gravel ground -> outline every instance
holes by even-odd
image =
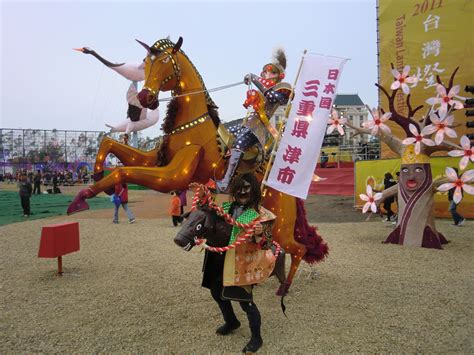
[[[187,253],[179,249],[172,241],[177,229],[172,227],[169,219],[138,219],[136,224],[111,225],[110,217],[101,219],[80,219],[81,251],[63,257],[64,277],[56,276],[56,260],[37,258],[41,226],[65,220],[78,220],[71,216],[32,221],[0,227],[0,293],[2,302],[0,321],[0,353],[155,353],[178,354],[239,353],[249,338],[249,330],[243,313],[237,305],[236,312],[245,325],[227,337],[217,337],[214,330],[222,321],[218,309],[207,290],[200,287],[203,254],[198,249]],[[274,294],[278,286],[275,278],[255,288],[255,298],[262,314],[264,344],[260,353],[377,353],[381,352],[426,353],[474,353],[473,299],[474,283],[472,220],[461,228],[452,227],[447,219],[438,221],[439,229],[452,241],[443,251],[380,244],[393,226],[377,221],[362,223],[318,223],[319,229],[331,248],[329,260],[312,268],[303,263],[286,300],[288,319],[281,313],[279,299]]]

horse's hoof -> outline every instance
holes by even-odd
[[[74,199],[69,206],[67,210],[67,215],[69,215],[80,212],[81,211],[89,209],[89,205],[88,204],[85,200],[87,198],[93,197],[94,196],[93,192],[89,189],[82,189]]]
[[[287,295],[289,290],[290,285],[291,284],[285,281],[286,282],[282,283],[276,293],[277,296],[283,297]]]
[[[89,207],[88,203],[84,200],[77,200],[77,196],[69,206],[67,210],[67,215],[69,215],[80,212],[81,211],[89,209]]]
[[[93,176],[93,180],[96,182],[100,181],[104,176],[104,171],[100,171],[102,172],[94,173]]]

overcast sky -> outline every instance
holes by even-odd
[[[357,1],[326,1],[284,2],[260,1],[254,2],[192,1],[154,2],[70,1],[40,2],[1,1],[1,107],[0,128],[70,129],[81,130],[105,130],[105,123],[117,123],[125,118],[127,105],[125,96],[130,82],[91,57],[71,49],[75,47],[90,47],[112,62],[141,62],[146,51],[134,41],[138,39],[150,44],[169,35],[174,42],[181,35],[184,40],[182,48],[200,72],[208,89],[241,81],[247,72],[259,74],[263,65],[271,60],[273,49],[278,46],[284,47],[287,55],[287,81],[293,83],[303,50],[311,52],[349,58],[339,83],[339,93],[358,93],[363,102],[375,107],[377,100],[377,92],[374,84],[377,80],[376,41],[376,17],[375,0]],[[227,121],[243,116],[246,111],[242,105],[245,98],[246,87],[242,85],[231,89],[210,94],[219,107],[221,119]],[[143,132],[146,136],[157,136],[167,103],[161,103],[159,124]],[[170,95],[161,93],[160,98]]]

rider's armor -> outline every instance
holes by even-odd
[[[247,83],[251,81],[258,90],[249,90],[247,93],[247,99],[244,104],[244,107],[253,106],[254,110],[246,117],[241,125],[230,126],[229,131],[236,137],[230,151],[231,152],[226,172],[224,178],[216,183],[219,191],[223,192],[227,192],[228,186],[236,171],[239,163],[244,153],[258,143],[260,150],[264,147],[269,137],[270,119],[279,106],[287,103],[291,93],[291,85],[280,81],[284,76],[284,69],[281,65],[274,63],[269,63],[263,67],[263,73],[271,70],[279,74],[277,78],[267,79],[250,74],[244,78]],[[263,102],[259,102],[260,98],[263,98]]]

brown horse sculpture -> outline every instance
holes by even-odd
[[[69,207],[68,214],[88,209],[87,199],[95,196],[101,192],[111,192],[115,185],[122,183],[135,183],[162,192],[186,189],[190,182],[206,183],[211,178],[222,178],[225,166],[222,149],[222,141],[218,135],[219,122],[216,107],[208,93],[200,75],[185,53],[181,50],[182,38],[180,37],[176,44],[167,39],[158,40],[152,47],[140,42],[148,52],[145,62],[145,81],[144,86],[138,97],[143,107],[154,109],[158,107],[158,95],[160,91],[171,91],[173,98],[168,106],[168,111],[162,126],[165,136],[160,146],[148,153],[117,142],[107,137],[101,143],[94,168],[96,184],[79,192]],[[286,295],[301,261],[312,263],[322,260],[327,254],[328,248],[314,227],[308,225],[306,218],[303,201],[267,187],[264,191],[263,205],[278,215],[273,230],[274,239],[291,255],[291,266],[288,276],[277,292],[280,295]],[[115,168],[107,177],[103,176],[103,166],[106,156],[110,153],[114,154],[125,166]],[[262,166],[257,171],[257,176],[263,179]]]

